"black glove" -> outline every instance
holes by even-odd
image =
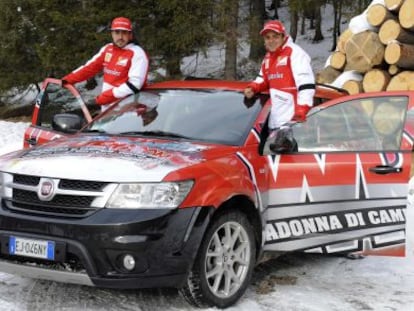
[[[91,99],[86,102],[86,106],[89,108],[90,107],[99,107],[101,106],[96,103],[96,99],[94,98]]]
[[[244,98],[243,102],[246,107],[247,108],[249,109],[250,108],[254,105],[258,97],[256,96],[254,96],[251,98],[244,97]]]
[[[95,79],[96,78],[91,78],[87,80],[85,85],[85,89],[88,90],[92,90],[97,87],[98,84],[97,83]]]
[[[274,142],[269,144],[269,149],[274,152],[276,153],[297,152],[298,148],[297,143],[293,136],[293,132],[291,127],[287,125],[286,127],[282,125],[279,129],[275,130],[272,134],[274,135]]]
[[[101,106],[97,104],[95,98],[89,100],[85,103],[88,109],[92,115],[96,114],[101,112]]]

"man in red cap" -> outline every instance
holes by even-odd
[[[107,44],[85,64],[62,78],[63,83],[75,84],[93,77],[100,72],[103,72],[103,78],[102,93],[94,99],[97,105],[102,105],[109,104],[126,96],[136,93],[143,87],[146,82],[149,66],[149,60],[144,50],[133,41],[132,24],[128,18],[122,17],[118,17],[112,20],[111,29],[112,43]]]
[[[271,98],[272,105],[268,123],[270,131],[280,128],[280,126],[289,121],[302,121],[306,120],[306,115],[313,104],[313,98],[315,91],[315,84],[314,75],[310,64],[311,60],[309,56],[302,48],[295,44],[287,33],[283,24],[280,21],[274,20],[266,23],[260,33],[264,40],[264,44],[267,52],[262,63],[260,72],[256,79],[248,85],[244,92],[246,98],[252,98],[256,93],[269,90]]]

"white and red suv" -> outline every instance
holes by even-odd
[[[177,287],[193,305],[225,307],[236,303],[248,286],[254,266],[264,255],[297,251],[330,254],[354,253],[404,256],[407,186],[411,173],[414,126],[414,92],[384,92],[346,96],[337,91],[318,86],[316,100],[323,101],[311,110],[306,122],[290,124],[291,135],[297,144],[295,151],[282,142],[273,154],[262,154],[270,105],[268,95],[263,94],[250,101],[244,99],[243,90],[248,83],[205,80],[163,82],[150,85],[138,94],[123,100],[93,118],[76,89],[69,85],[62,88],[59,80],[47,79],[35,107],[32,124],[25,133],[25,149],[5,155],[0,160],[1,205],[0,210],[0,271],[59,281],[114,288]]]

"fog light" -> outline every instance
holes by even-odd
[[[133,256],[128,254],[123,257],[123,265],[126,270],[130,271],[134,269],[135,267],[135,260]]]

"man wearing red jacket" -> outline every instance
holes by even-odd
[[[314,75],[311,67],[309,55],[300,47],[294,43],[292,39],[287,35],[284,25],[279,21],[274,20],[266,23],[260,33],[263,38],[267,52],[262,63],[260,72],[257,78],[249,84],[244,93],[247,98],[252,98],[256,93],[268,90],[270,94],[272,105],[268,123],[269,130],[273,130],[278,128],[285,123],[293,120],[298,121],[302,121],[306,120],[306,115],[313,104],[313,98],[315,91],[315,84]]]
[[[97,105],[102,105],[109,104],[126,96],[136,93],[143,87],[146,82],[149,65],[149,61],[147,55],[143,49],[133,42],[132,23],[128,18],[122,17],[116,17],[111,24],[111,33],[113,42],[106,45],[84,65],[62,78],[62,81],[73,84],[86,80],[103,71],[103,78],[102,93],[94,99]]]

